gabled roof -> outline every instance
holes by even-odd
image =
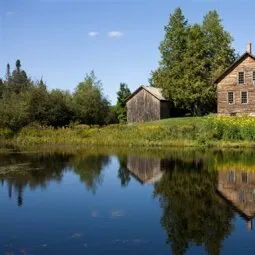
[[[126,102],[128,101],[136,95],[139,91],[143,89],[147,91],[149,93],[156,98],[161,101],[169,101],[163,96],[162,91],[162,90],[163,89],[154,87],[148,86],[141,86],[133,92],[126,100]]]
[[[244,60],[245,58],[250,57],[255,60],[255,56],[247,52],[245,53],[232,65],[218,77],[215,81],[216,85],[217,84],[224,78]]]

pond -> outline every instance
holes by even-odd
[[[42,153],[13,151],[0,153],[0,254],[77,254],[133,254],[195,254],[255,254],[254,242],[255,238],[252,221],[255,214],[255,156],[253,151],[218,151],[208,150],[204,151],[181,149],[143,151],[112,149],[93,149],[76,151],[69,148],[69,151],[47,152]]]

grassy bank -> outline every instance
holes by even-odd
[[[255,118],[251,117],[222,117],[211,116],[207,117],[187,118],[173,118],[149,123],[126,125],[111,125],[103,127],[80,125],[64,128],[54,129],[49,127],[31,126],[26,127],[17,133],[13,133],[5,129],[0,129],[0,138],[3,143],[17,144],[27,146],[40,144],[57,145],[83,145],[128,146],[148,147],[155,146],[205,146],[228,147],[251,147],[255,146]]]

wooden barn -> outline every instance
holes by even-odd
[[[127,109],[127,119],[128,123],[138,122],[142,122],[158,120],[170,117],[170,102],[162,94],[162,89],[153,87],[145,86],[141,86],[133,93],[128,97],[126,101]]]
[[[246,52],[228,69],[216,80],[217,88],[217,106],[218,114],[229,115],[240,115],[244,114],[251,115],[255,115],[255,56],[252,55],[252,46],[250,42],[247,46]]]

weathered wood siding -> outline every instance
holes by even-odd
[[[131,98],[127,103],[127,119],[128,123],[139,122],[151,121],[160,119],[160,101],[144,89],[141,89],[138,93]]]
[[[255,85],[252,79],[253,71],[255,71],[255,61],[248,55],[243,61],[224,78],[218,83],[217,87],[218,113],[221,114],[250,114],[255,115]],[[242,104],[241,102],[241,91],[248,91],[248,104]],[[245,72],[245,84],[238,84],[238,72]],[[228,104],[228,92],[233,92],[234,96],[234,104]]]

